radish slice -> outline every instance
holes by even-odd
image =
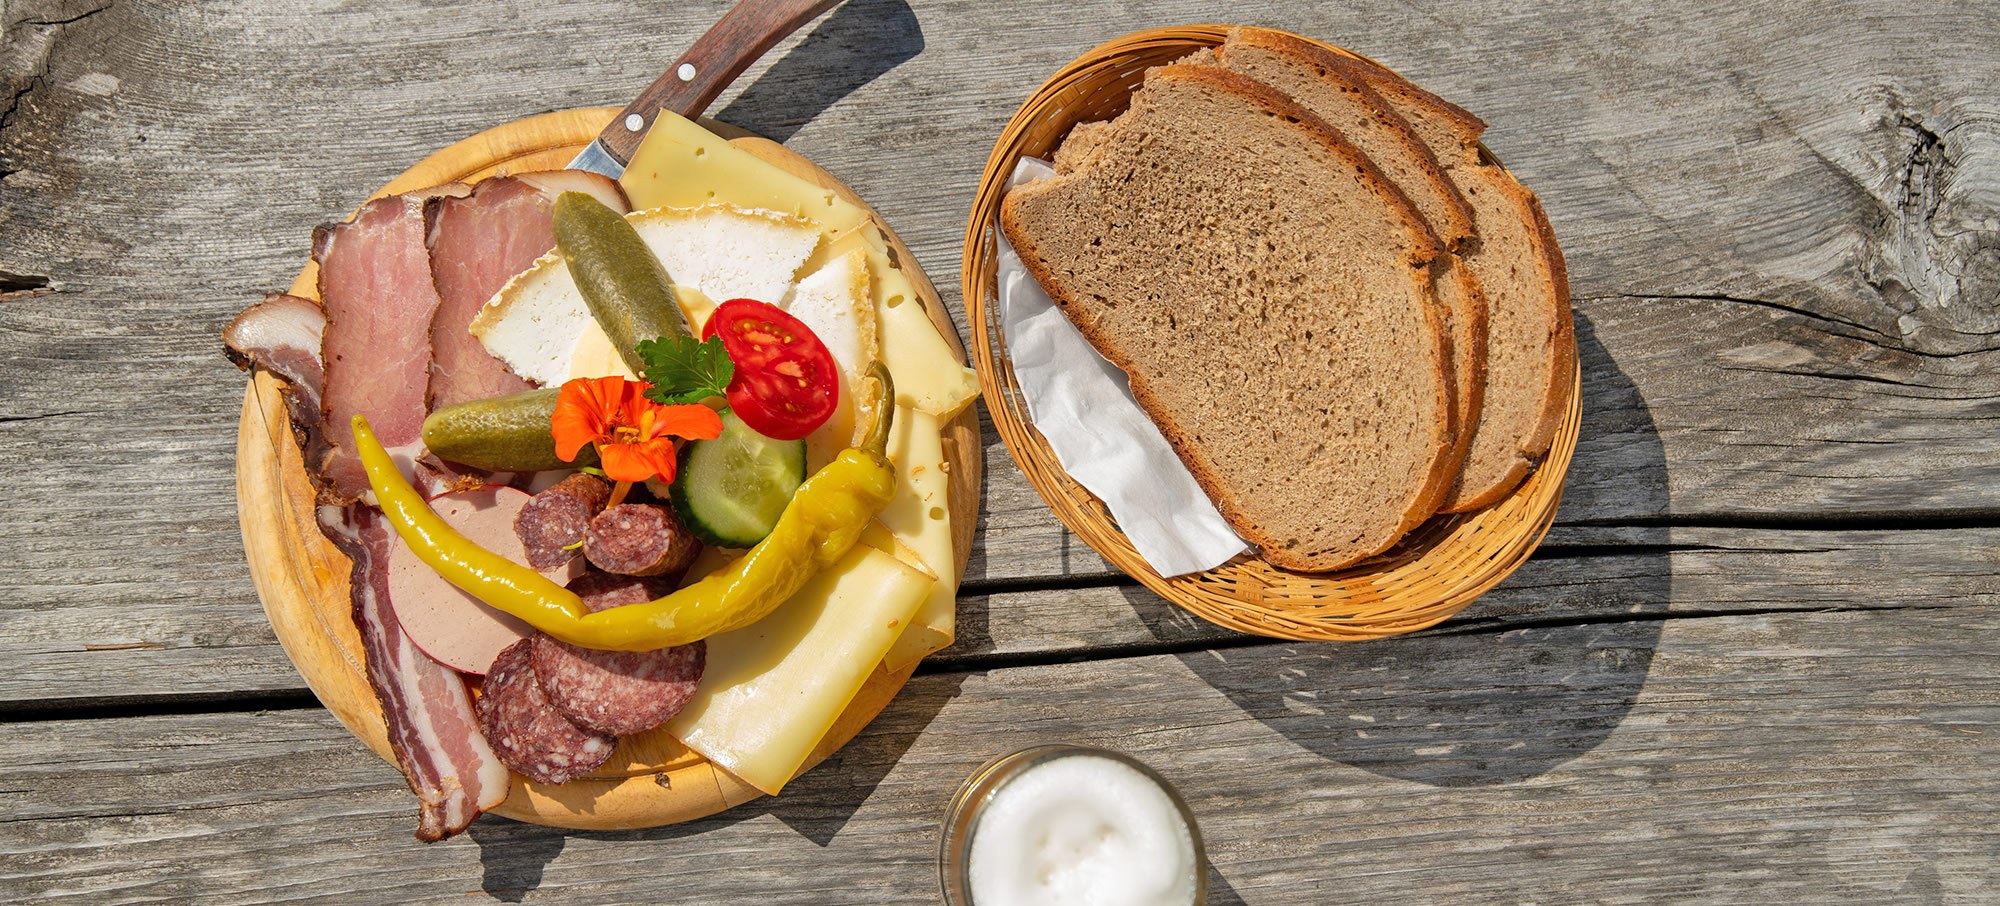
[[[488,606],[448,582],[417,557],[398,537],[392,543],[388,580],[394,611],[405,632],[427,656],[463,673],[484,675],[502,649],[534,632],[527,624]],[[526,556],[513,528],[514,519],[531,495],[510,487],[489,486],[477,490],[447,495],[432,501],[433,508],[445,521],[475,544],[516,562],[526,562]],[[574,567],[567,566],[545,573],[560,584],[567,582]]]

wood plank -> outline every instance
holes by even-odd
[[[483,891],[494,899],[601,902],[673,895],[698,902],[824,902],[832,889],[877,903],[933,898],[936,827],[950,791],[980,760],[1018,746],[1065,739],[1131,751],[1176,781],[1198,815],[1212,855],[1216,902],[1295,903],[1401,901],[1971,903],[2000,886],[2000,664],[1989,651],[2000,617],[1990,600],[1961,598],[1937,608],[1629,620],[1508,632],[1427,636],[1354,646],[1279,645],[920,677],[850,748],[773,799],[687,825],[649,831],[574,834],[486,818],[465,839],[427,847],[410,840],[412,804],[398,777],[317,710],[18,724],[0,738],[10,819],[0,823],[0,894],[15,902],[440,900]],[[1099,690],[1079,709],[1077,689]]]
[[[1655,527],[1612,530],[1564,529],[1516,575],[1429,634],[1502,632],[1554,623],[1657,616],[1923,606],[1968,597],[1992,600],[2000,593],[1992,552],[2000,549],[2000,528],[1929,531],[1791,531]],[[142,624],[117,601],[83,598],[57,610],[14,615],[0,639],[0,658],[15,667],[0,677],[0,702],[16,707],[303,692],[303,682],[271,637],[259,610],[233,619],[255,635],[244,644],[219,644],[200,633],[232,618],[225,610],[184,604],[175,623],[163,607],[159,624]],[[1179,650],[1196,644],[1238,644],[1244,637],[1206,623],[1132,583],[1043,590],[972,587],[960,595],[959,639],[926,670],[1095,656],[1118,651]]]
[[[1565,525],[1735,518],[1991,518],[2000,511],[2000,362],[1995,362],[1991,258],[1972,253],[1993,237],[1992,85],[1999,84],[1994,20],[1977,9],[1907,12],[1883,2],[1841,17],[1716,5],[1667,11],[1594,4],[1587,15],[1468,2],[1424,16],[1354,16],[1336,5],[1268,4],[1257,21],[1336,40],[1383,59],[1490,120],[1489,142],[1544,198],[1569,254],[1586,369],[1585,430],[1562,519]],[[36,666],[6,681],[8,701],[56,688],[221,690],[282,687],[291,681],[250,596],[230,504],[229,429],[242,377],[221,362],[215,336],[228,317],[303,261],[309,230],[427,151],[501,120],[554,107],[621,103],[673,47],[719,16],[722,1],[662,5],[602,0],[527,7],[508,17],[417,4],[116,4],[38,2],[9,3],[0,49],[0,272],[13,275],[0,310],[0,399],[0,544],[10,553],[0,627]],[[856,187],[900,229],[933,276],[955,273],[960,221],[990,138],[1034,82],[1092,43],[1140,25],[1213,18],[1213,8],[1184,0],[1151,7],[1141,23],[1120,3],[1075,3],[1062,18],[1017,23],[1015,7],[950,0],[913,10],[894,0],[856,0],[851,13],[781,47],[717,107],[721,118],[779,134]],[[1103,575],[1103,562],[1061,530],[990,439],[986,505],[968,582]],[[168,646],[91,658],[74,657],[83,644]],[[521,35],[560,36],[525,54]]]

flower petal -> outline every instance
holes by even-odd
[[[670,435],[690,439],[714,439],[720,435],[722,427],[721,419],[714,409],[699,404],[682,404],[660,407],[655,419],[653,437],[661,437]]]
[[[658,476],[664,481],[671,481],[676,471],[676,452],[672,442],[663,440],[634,444],[600,444],[598,448],[602,468],[607,477],[615,481],[639,482]]]
[[[551,428],[557,456],[564,461],[574,461],[579,450],[587,444],[603,439],[607,432],[607,417],[596,386],[589,379],[574,379],[561,385],[556,406],[551,418]]]

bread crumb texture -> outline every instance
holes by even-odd
[[[1436,487],[1450,424],[1445,366],[1427,265],[1438,246],[1402,196],[1324,123],[1270,88],[1212,67],[1174,66],[1154,70],[1125,113],[1105,124],[1078,128],[1057,156],[1058,176],[1012,192],[1003,204],[1002,227],[1056,303],[1103,354],[1130,374],[1134,394],[1236,529],[1277,566],[1304,570],[1333,570],[1384,550],[1419,520],[1426,487]]]

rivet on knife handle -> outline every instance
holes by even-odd
[[[741,73],[779,41],[842,0],[744,0],[731,9],[677,61],[618,115],[596,139],[621,166],[630,162],[658,110],[666,109],[690,118],[698,116]]]

